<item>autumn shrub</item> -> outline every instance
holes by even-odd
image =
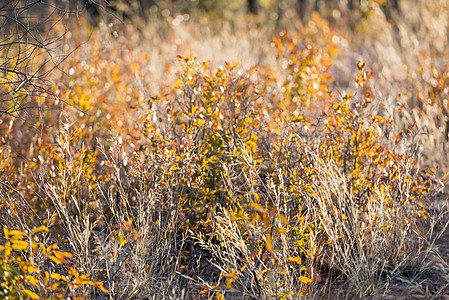
[[[402,268],[418,263],[416,253],[420,253],[426,242],[412,238],[415,232],[420,232],[421,223],[427,218],[427,194],[433,175],[420,171],[412,148],[404,154],[395,154],[394,145],[412,130],[395,135],[393,144],[382,137],[381,131],[387,131],[392,122],[377,115],[371,115],[366,108],[370,103],[370,94],[365,95],[368,99],[355,101],[349,93],[340,100],[334,99],[329,108],[318,121],[313,122],[300,116],[286,119],[278,129],[279,137],[270,139],[274,144],[270,152],[262,156],[241,144],[237,162],[226,170],[229,177],[227,187],[238,201],[206,221],[215,233],[210,237],[203,237],[200,244],[212,253],[218,268],[224,273],[217,284],[208,287],[209,291],[225,295],[241,290],[254,297],[284,297],[305,294],[308,290],[307,284],[320,281],[323,274],[328,275],[335,271],[351,281],[361,295],[374,293],[384,282],[382,277],[386,273],[394,275],[400,273]],[[357,80],[357,85],[362,85],[369,74],[362,72],[363,66],[359,64],[361,75]],[[219,241],[219,245],[211,243],[213,235]],[[243,182],[238,179],[242,171],[246,178]],[[266,174],[268,164],[271,172]]]
[[[430,54],[422,53],[418,56],[420,64],[417,71],[419,81],[411,97],[410,102],[414,109],[413,116],[415,116],[417,126],[423,130],[422,144],[426,147],[425,155],[429,164],[440,156],[440,153],[446,153],[447,140],[449,139],[448,107],[447,98],[448,90],[446,87],[448,80],[448,66],[439,62],[440,58],[444,55],[441,53],[436,53]],[[444,174],[444,178],[447,173],[446,168],[446,164],[443,160],[440,165],[441,169],[440,173]],[[438,154],[433,156],[431,153]]]
[[[164,176],[177,178],[177,197],[187,222],[189,232],[211,259],[213,267],[210,274],[222,274],[216,283],[201,283],[206,288],[199,293],[211,293],[221,297],[243,293],[255,297],[305,295],[308,290],[308,283],[321,281],[319,273],[327,268],[336,269],[347,278],[354,278],[364,265],[366,277],[358,277],[353,283],[361,294],[373,293],[382,281],[380,276],[385,268],[394,273],[411,263],[424,245],[409,237],[419,230],[419,223],[427,217],[426,198],[433,175],[420,172],[412,142],[404,155],[393,150],[407,135],[412,136],[412,127],[393,135],[393,142],[380,133],[391,131],[392,118],[370,113],[371,95],[368,91],[361,100],[353,98],[351,93],[341,95],[341,99],[331,98],[322,105],[328,107],[315,122],[301,116],[291,116],[276,120],[255,112],[266,109],[257,88],[247,88],[250,74],[234,78],[233,69],[230,65],[209,76],[205,75],[206,65],[191,58],[181,58],[183,69],[172,93],[156,96],[150,101],[149,113],[142,118],[145,138],[140,141],[140,149],[151,152],[163,150],[175,162]],[[359,73],[355,82],[361,90],[371,74],[363,71],[363,64],[359,63]],[[195,267],[188,261],[184,269],[189,275]],[[355,234],[360,234],[358,245],[351,242]],[[300,277],[290,276],[291,271]],[[377,239],[379,243],[369,244]]]
[[[426,167],[440,167],[437,171],[438,175],[447,180],[446,163],[444,159],[446,134],[444,120],[444,104],[430,104],[436,101],[431,91],[443,75],[446,63],[447,45],[447,3],[443,1],[435,1],[431,6],[429,2],[417,0],[418,1],[400,1],[401,13],[393,16],[389,21],[382,17],[380,10],[376,9],[372,10],[370,15],[362,22],[357,22],[354,31],[348,29],[346,24],[341,28],[344,32],[343,36],[349,42],[343,52],[341,59],[362,58],[372,66],[373,74],[371,81],[374,88],[375,99],[390,108],[390,113],[395,121],[393,127],[405,127],[415,123],[415,128],[420,134],[418,138]],[[349,68],[341,68],[334,64],[338,69],[339,77],[348,76]],[[400,114],[394,113],[395,107],[404,105],[406,109]],[[354,21],[352,19],[341,18],[342,23]],[[368,5],[379,6],[374,1]],[[444,100],[443,92],[438,97]]]
[[[44,243],[46,239],[38,238],[38,232],[49,232],[48,228],[42,226],[35,229],[29,234],[16,230],[9,230],[5,227],[3,230],[4,236],[4,242],[0,245],[1,257],[0,255],[2,282],[1,281],[2,290],[0,295],[6,299],[39,299],[43,297],[50,299],[59,299],[65,297],[71,297],[75,299],[82,299],[87,295],[85,286],[94,286],[107,293],[101,282],[96,282],[90,281],[87,274],[80,274],[77,270],[70,266],[71,253],[58,250],[59,247],[55,244],[46,246]]]

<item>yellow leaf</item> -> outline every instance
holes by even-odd
[[[246,269],[247,265],[246,263],[241,269],[241,273],[242,272]]]
[[[7,242],[5,246],[4,247],[2,246],[3,249],[5,254],[4,255],[8,258],[12,250],[10,242]]]
[[[52,255],[48,256],[51,260],[57,264],[61,264],[63,262],[54,256],[50,256]]]
[[[109,293],[109,291],[105,289],[102,282],[98,282],[94,285],[103,292],[105,293]]]
[[[239,279],[238,278],[236,274],[236,273],[235,269],[232,269],[232,272],[228,274],[223,274],[224,277],[229,277],[235,280]]]
[[[84,275],[80,275],[79,278],[81,280],[86,280],[87,282],[88,278],[88,274],[82,274]]]
[[[274,253],[273,252],[271,241],[271,235],[268,234],[266,237],[266,248],[270,253]]]
[[[210,291],[207,289],[203,289],[205,290],[202,290],[198,293],[201,295],[205,294],[206,293]]]
[[[33,254],[36,255],[38,251],[39,250],[38,245],[36,242],[32,241],[31,240],[31,245]]]
[[[58,249],[58,246],[55,244],[53,244],[49,246],[46,248],[46,253],[48,253],[53,250],[56,249]]]
[[[286,228],[280,227],[276,229],[278,230],[277,231],[280,233],[285,233],[289,230]]]
[[[28,271],[26,272],[31,273],[33,273],[39,270],[39,268],[32,266],[28,266]]]
[[[73,256],[71,253],[67,252],[57,251],[53,251],[53,255],[63,263],[68,263],[71,262],[67,259],[74,257]]]
[[[34,286],[38,283],[38,280],[32,276],[30,275],[26,275],[26,278],[28,282]]]
[[[45,275],[44,284],[46,287],[49,281],[50,277],[50,276],[48,271],[45,271]]]
[[[228,289],[231,289],[232,288],[232,284],[233,280],[232,278],[228,278],[226,281],[226,287],[227,285]]]
[[[13,231],[9,231],[9,235],[13,235],[15,239],[21,239],[25,234],[26,233],[16,230],[11,230]]]
[[[297,279],[300,281],[305,284],[308,284],[312,282],[312,279],[302,276],[301,276]]]
[[[28,248],[28,243],[24,241],[13,241],[11,246],[13,250],[24,250]]]
[[[38,295],[31,291],[24,289],[26,290],[22,290],[22,293],[26,295],[32,299],[39,299],[40,297]]]
[[[58,280],[62,279],[61,278],[61,275],[57,273],[53,273],[55,274],[51,274],[51,278]]]
[[[76,277],[74,278],[79,278],[79,273],[76,269],[72,268],[69,269],[69,274],[73,275]]]
[[[259,281],[261,279],[264,274],[268,272],[268,269],[266,269],[261,272],[260,273],[258,277]]]
[[[39,226],[41,227],[38,227],[32,231],[32,235],[36,234],[37,233],[42,231],[49,232],[49,229],[48,228],[44,226]]]

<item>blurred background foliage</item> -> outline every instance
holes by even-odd
[[[244,18],[248,17],[245,13],[256,15],[262,15],[265,23],[270,21],[280,25],[285,18],[291,19],[294,13],[306,22],[314,11],[320,13],[322,17],[332,19],[347,18],[356,13],[360,13],[362,17],[366,17],[376,7],[381,9],[388,20],[391,20],[393,16],[398,14],[400,10],[399,0],[393,0],[389,1],[383,0],[340,0],[336,1],[322,0],[281,0],[277,1],[267,0],[231,0],[227,1],[219,0],[185,0],[187,1],[174,0],[170,1],[166,0],[155,1],[137,0],[122,0],[110,1],[102,3],[101,1],[83,0],[87,10],[91,17],[96,18],[101,14],[113,14],[132,19],[138,16],[153,16],[160,14],[166,17],[181,14],[188,14],[198,18],[203,21],[208,20],[213,24],[219,17],[227,20],[231,20],[235,18]]]

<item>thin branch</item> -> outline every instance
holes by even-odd
[[[42,224],[42,222],[40,218],[30,205],[22,195],[22,194],[4,181],[0,181],[0,184],[4,187],[11,190],[12,191],[17,195],[18,195],[21,200],[33,214],[39,221],[40,224]]]

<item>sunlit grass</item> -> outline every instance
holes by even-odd
[[[436,19],[425,19],[418,29],[416,16],[409,15],[390,24],[375,1],[369,9],[340,15],[349,19],[327,20],[315,13],[304,26],[298,21],[281,31],[274,19],[263,26],[263,16],[240,20],[223,20],[221,30],[192,16],[175,22],[175,17],[144,22],[100,24],[96,29],[80,18],[64,42],[72,46],[88,39],[62,67],[65,75],[53,74],[54,92],[62,101],[56,102],[38,98],[46,107],[35,117],[41,131],[25,126],[22,120],[2,116],[0,158],[2,224],[4,228],[0,249],[3,295],[13,299],[45,297],[191,299],[293,299],[304,298],[388,296],[401,283],[426,296],[437,296],[444,292],[444,283],[428,292],[423,277],[443,280],[448,264],[437,255],[436,244],[443,232],[447,209],[442,201],[448,169],[446,156],[448,121],[447,92],[448,66],[440,63],[447,53],[446,26],[435,26],[449,11],[442,0],[437,11],[422,2],[422,14],[438,13]],[[403,9],[409,9],[410,2],[403,2]]]

